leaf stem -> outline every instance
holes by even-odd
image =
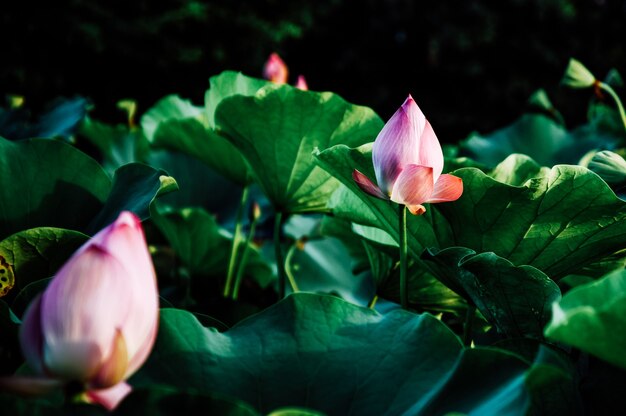
[[[401,305],[403,309],[408,309],[408,289],[407,266],[407,250],[406,215],[406,206],[400,203],[399,208],[399,239],[400,261],[400,291]]]
[[[375,307],[378,300],[378,296],[376,293],[374,296],[369,302],[367,307],[370,309],[375,310]]]
[[[236,215],[236,220],[234,233],[227,273],[226,282],[224,288],[223,296],[227,299],[230,295],[233,282],[236,260],[238,251],[242,238],[242,224],[243,214],[248,198],[249,188],[247,185],[243,188],[239,206]]]
[[[613,99],[616,102],[621,119],[625,129],[626,129],[626,112],[621,101],[619,97],[612,87],[607,84],[602,82],[598,82],[598,86],[609,94]]]
[[[291,288],[294,293],[299,291],[299,289],[296,282],[295,277],[291,268],[291,261],[298,247],[299,242],[297,240],[290,248],[286,255],[285,262],[285,272],[290,284]]]
[[[473,326],[476,308],[476,305],[468,305],[466,315],[464,326],[463,340],[463,344],[468,347],[471,346]]]
[[[255,233],[257,224],[259,219],[257,218],[253,218],[250,227],[244,246],[240,261],[238,266],[233,288],[232,295],[232,300],[237,300],[241,283],[244,275],[249,255],[250,249]]]
[[[274,238],[275,257],[277,268],[279,283],[279,299],[285,298],[286,286],[286,277],[284,261],[281,246],[281,233],[282,227],[283,213],[278,211],[275,213]]]

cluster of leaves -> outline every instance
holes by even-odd
[[[17,340],[20,318],[30,300],[46,286],[51,276],[81,243],[125,209],[142,217],[158,275],[162,309],[158,340],[148,362],[130,381],[134,388],[115,413],[171,414],[200,409],[227,414],[317,415],[322,414],[445,414],[451,412],[498,415],[592,413],[605,408],[618,390],[626,388],[625,334],[626,260],[626,204],[600,176],[584,166],[553,164],[580,157],[590,149],[623,147],[625,133],[610,122],[618,116],[599,102],[588,126],[568,133],[552,108],[548,115],[531,114],[489,137],[474,137],[447,151],[451,156],[471,151],[476,160],[451,157],[445,168],[463,179],[465,191],[459,201],[428,207],[426,214],[408,219],[409,283],[410,311],[399,309],[398,212],[391,202],[375,199],[360,191],[350,176],[355,168],[372,178],[371,144],[384,123],[371,109],[348,103],[336,94],[304,91],[227,71],[211,79],[203,108],[175,96],[164,97],[137,122],[131,105],[128,125],[112,126],[85,117],[74,133],[77,145],[87,142],[98,149],[100,164],[68,143],[48,138],[13,141],[0,138],[0,233],[1,311],[0,370],[5,374],[24,370]],[[94,406],[66,404],[58,396],[26,400],[3,394],[0,403],[12,412],[100,412]],[[294,293],[279,301],[277,278],[284,271]],[[594,160],[617,177],[623,164],[604,165]]]

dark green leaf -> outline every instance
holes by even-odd
[[[30,283],[53,275],[80,246],[87,241],[88,236],[79,232],[64,229],[44,227],[19,232],[5,239],[0,242],[0,254],[13,268],[15,279],[15,286],[8,298],[12,298]]]
[[[461,346],[459,340],[444,324],[427,314],[417,315],[399,309],[383,316],[366,308],[360,308],[335,297],[300,293],[290,296],[276,305],[242,322],[223,334],[202,327],[189,313],[178,310],[162,310],[159,336],[150,359],[133,379],[134,385],[165,384],[180,388],[222,393],[248,402],[264,413],[286,406],[301,406],[334,415],[356,414],[363,415],[391,415],[400,414],[431,391],[436,383],[447,375],[454,365]]]
[[[135,416],[141,414],[154,416],[189,415],[198,414],[228,416],[257,416],[258,414],[253,408],[245,403],[219,395],[207,393],[203,394],[191,391],[182,391],[165,387],[152,387],[148,389],[144,388],[134,389],[120,404],[115,410],[113,416]]]
[[[69,145],[53,140],[34,139],[13,142],[0,138],[0,239],[27,229],[46,226],[78,230],[83,230],[101,208],[111,189],[111,180],[95,160]]]
[[[111,191],[105,204],[98,216],[93,219],[88,228],[88,232],[94,233],[115,221],[121,211],[132,211],[142,220],[150,217],[150,203],[158,196],[178,189],[177,182],[164,171],[155,169],[149,166],[138,163],[130,163],[116,170]]]

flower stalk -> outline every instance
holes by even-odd
[[[408,287],[407,264],[407,238],[406,215],[406,205],[398,205],[399,217],[399,240],[400,262],[400,289],[401,305],[403,309],[408,309]]]
[[[249,186],[245,186],[242,191],[240,202],[236,215],[236,221],[228,267],[226,280],[224,288],[223,295],[226,299],[231,296],[231,291],[235,274],[235,267],[240,244],[243,238],[242,235],[242,228],[243,212],[247,203],[249,190]]]

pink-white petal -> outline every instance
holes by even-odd
[[[284,62],[277,53],[272,53],[266,62],[264,66],[263,74],[264,78],[279,84],[283,84],[287,82],[288,76],[288,68]]]
[[[394,114],[385,125],[374,142],[372,150],[372,158],[378,185],[384,193],[390,194],[396,180],[405,165],[416,163],[418,158],[420,130],[425,122],[425,118],[410,96],[405,102]]]
[[[393,188],[391,196],[391,200],[397,203],[407,205],[420,205],[429,199],[433,191],[434,184],[433,181],[433,169],[427,166],[413,165],[407,165],[400,174]]]
[[[45,291],[42,300],[42,330],[44,338],[43,356],[46,369],[59,378],[84,380],[95,374],[104,359],[109,355],[116,329],[131,319],[134,298],[127,284],[129,277],[127,271],[115,257],[96,245],[91,245],[64,265]]]
[[[94,243],[104,248],[123,265],[125,272],[125,279],[126,290],[132,298],[133,311],[123,323],[122,328],[128,351],[129,358],[128,375],[133,374],[146,359],[154,342],[158,320],[158,291],[155,273],[151,257],[149,253],[140,221],[135,215],[129,212],[123,212],[113,224],[94,236]]]
[[[352,178],[363,191],[373,196],[388,201],[389,197],[383,193],[381,189],[376,185],[365,175],[358,170],[354,169],[352,174]]]
[[[299,75],[296,82],[295,87],[302,90],[306,90],[305,91],[309,89],[305,78],[303,75]]]
[[[411,163],[425,166],[429,166],[433,168],[433,178],[436,183],[443,169],[444,161],[443,152],[439,142],[430,123],[426,119],[419,142],[419,156],[417,161]]]
[[[121,382],[107,389],[91,389],[86,392],[86,396],[90,402],[99,404],[101,405],[110,411],[115,409],[119,404],[132,390],[131,386],[125,382]]]
[[[22,352],[28,364],[37,374],[45,374],[43,363],[43,337],[42,333],[41,310],[42,296],[38,295],[31,303],[24,315],[20,329],[19,338]]]
[[[425,207],[422,205],[407,205],[407,207],[411,213],[412,214],[418,216],[424,214],[426,211]]]
[[[463,184],[462,179],[453,175],[443,174],[439,178],[435,184],[433,192],[429,199],[425,202],[432,203],[436,203],[454,201],[458,199],[463,194]]]

